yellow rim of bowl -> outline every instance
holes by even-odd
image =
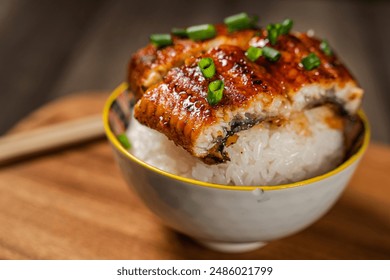
[[[243,191],[251,191],[259,188],[265,190],[277,190],[296,187],[313,183],[330,177],[340,172],[345,169],[360,158],[360,157],[365,151],[367,149],[370,137],[370,127],[366,116],[362,109],[358,113],[363,120],[365,132],[363,143],[357,152],[336,168],[322,175],[308,179],[292,183],[273,186],[230,186],[205,182],[176,175],[163,171],[144,162],[134,156],[121,145],[112,131],[109,124],[109,112],[112,104],[117,97],[128,88],[127,83],[121,83],[111,94],[105,104],[103,114],[104,129],[109,140],[119,152],[132,161],[152,171],[164,176],[183,182],[199,186],[219,189]]]

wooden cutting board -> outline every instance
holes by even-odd
[[[225,254],[211,251],[202,247],[188,237],[178,234],[164,226],[141,202],[126,185],[113,159],[110,147],[107,141],[103,139],[71,147],[2,167],[0,171],[0,259],[390,259],[390,147],[372,144],[369,148],[349,186],[340,199],[328,214],[309,228],[295,235],[270,243],[259,250],[243,254]],[[13,133],[101,112],[105,100],[109,94],[90,93],[74,95],[49,104],[31,115],[14,128]]]

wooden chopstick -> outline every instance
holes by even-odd
[[[53,125],[24,132],[4,136],[0,138],[0,165],[22,158],[29,155],[36,154],[62,147],[83,142],[104,136],[104,132],[103,123],[101,115],[96,115],[84,118]]]

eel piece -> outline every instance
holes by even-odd
[[[363,92],[347,69],[335,55],[328,56],[321,51],[320,46],[321,41],[304,33],[292,33],[279,36],[276,44],[271,46],[267,38],[267,30],[245,30],[228,33],[224,25],[217,25],[218,34],[215,38],[196,43],[189,39],[174,38],[173,45],[162,49],[149,45],[135,54],[130,62],[128,80],[137,101],[134,110],[134,116],[139,122],[163,133],[177,145],[182,147],[194,156],[210,164],[221,163],[230,159],[224,150],[227,145],[233,145],[239,131],[247,129],[263,121],[287,120],[295,113],[326,104],[336,104],[337,110],[349,117],[354,116],[361,104]],[[249,46],[263,47],[269,46],[279,51],[282,57],[273,63],[262,56],[255,61],[248,60],[245,53]],[[207,100],[208,84],[216,79],[225,82],[222,100],[216,105],[210,105]],[[199,60],[205,57],[212,58],[216,67],[216,74],[210,79],[205,79],[198,66]],[[315,53],[320,59],[322,65],[312,70],[306,70],[300,62],[310,53]]]

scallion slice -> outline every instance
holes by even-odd
[[[317,55],[313,53],[310,53],[310,54],[302,59],[301,62],[306,70],[311,70],[316,68],[320,66],[321,62]]]
[[[267,58],[269,60],[273,62],[275,62],[279,60],[281,56],[280,52],[275,49],[274,49],[270,47],[266,47],[266,46],[262,48],[263,56]]]
[[[125,133],[123,133],[118,135],[117,136],[118,141],[122,144],[122,146],[126,149],[132,148],[131,147],[131,146],[130,142]]]
[[[189,38],[196,41],[208,39],[214,37],[216,34],[216,30],[214,26],[215,25],[207,24],[201,24],[203,25],[192,26],[186,29],[187,34]]]
[[[209,78],[213,77],[216,71],[215,65],[213,59],[211,58],[205,57],[207,58],[203,58],[199,61],[198,65],[202,73],[205,78]]]
[[[263,51],[262,49],[256,47],[250,46],[252,47],[249,47],[245,54],[246,54],[247,58],[252,61],[255,61],[262,55]]]
[[[169,34],[153,34],[151,35],[150,36],[150,41],[155,45],[158,47],[162,47],[170,45],[173,43],[172,40],[171,35]]]
[[[286,34],[288,34],[290,31],[293,25],[293,21],[290,19],[285,19],[282,23],[270,24],[267,26],[268,38],[268,39],[272,45],[275,45],[277,41],[279,35]]]
[[[281,23],[280,34],[288,34],[290,31],[293,25],[293,21],[290,19],[286,19]]]
[[[279,31],[276,25],[268,25],[267,27],[268,35],[268,39],[271,44],[271,45],[275,45],[277,41],[277,39],[279,35]]]
[[[208,89],[207,100],[210,105],[214,105],[218,104],[221,100],[223,96],[224,84],[225,83],[221,80],[215,80],[209,84]]]
[[[176,36],[181,37],[187,37],[187,34],[186,29],[182,28],[172,28],[171,33]]]
[[[228,28],[228,31],[231,32],[239,30],[251,28],[255,27],[257,21],[257,17],[255,16],[251,17],[246,13],[240,13],[225,18],[224,21]]]
[[[328,56],[332,56],[333,54],[332,49],[330,47],[329,42],[328,44],[327,40],[323,40],[320,44],[320,49]]]

